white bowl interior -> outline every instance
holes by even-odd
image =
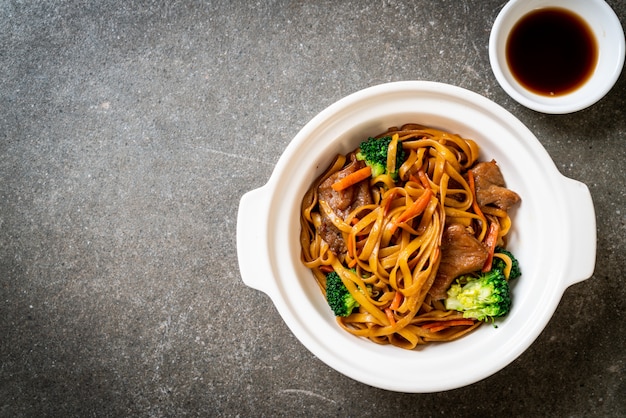
[[[567,254],[558,254],[559,240],[567,241],[567,209],[560,197],[560,175],[548,155],[531,132],[509,113],[483,97],[462,89],[437,83],[405,82],[369,89],[346,98],[322,112],[302,129],[283,154],[271,179],[273,190],[268,228],[270,259],[276,281],[275,305],[294,334],[319,358],[337,370],[357,380],[377,387],[404,392],[433,392],[464,386],[491,375],[511,362],[533,342],[553,314],[565,288],[561,279]],[[462,339],[449,343],[428,345],[411,351],[380,345],[352,336],[339,328],[311,273],[300,261],[299,216],[301,199],[309,185],[327,166],[336,154],[354,149],[366,137],[410,121],[444,129],[475,140],[481,148],[481,160],[497,160],[509,187],[521,195],[522,203],[513,215],[514,226],[509,237],[509,247],[520,260],[523,276],[513,284],[513,306],[509,315],[494,326],[486,325]],[[467,362],[457,361],[463,356],[473,359]],[[549,240],[545,231],[552,231]],[[549,260],[543,255],[553,253]]]
[[[608,4],[602,0],[512,0],[504,6],[494,23],[490,38],[490,58],[492,69],[496,78],[504,90],[514,99],[525,106],[541,112],[558,114],[574,112],[586,108],[601,99],[614,85],[621,73],[624,64],[625,50],[624,32],[618,18]],[[524,16],[534,10],[548,7],[558,7],[567,9],[582,17],[593,31],[598,45],[598,61],[593,74],[586,83],[569,94],[551,97],[537,94],[528,90],[518,83],[508,67],[506,57],[506,47],[508,36],[515,24]]]

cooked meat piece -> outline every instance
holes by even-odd
[[[373,203],[373,200],[370,191],[369,185],[369,181],[363,181],[353,186],[355,190],[354,194],[354,198],[348,208],[345,212],[344,218],[353,210],[360,206],[367,205]]]
[[[330,220],[328,217],[322,214],[321,224],[319,229],[319,233],[322,237],[324,241],[328,244],[331,251],[336,255],[346,251],[347,249],[346,245],[341,232]]]
[[[318,197],[320,201],[326,201],[335,214],[344,220],[351,211],[360,206],[372,203],[372,198],[369,189],[369,182],[363,181],[339,192],[335,191],[331,186],[337,181],[350,174],[364,167],[365,163],[357,160],[353,153],[350,157],[350,162],[346,167],[330,176],[318,186]],[[328,244],[332,252],[336,254],[346,251],[345,243],[340,232],[324,212],[320,210],[321,216],[321,224],[319,232],[322,237]]]
[[[447,295],[446,293],[452,282],[461,275],[480,270],[484,264],[488,256],[488,251],[486,247],[471,234],[467,230],[462,224],[450,224],[445,229],[442,236],[441,251],[441,258],[436,278],[429,292],[434,299],[444,299]]]
[[[479,206],[483,207],[489,205],[493,205],[505,211],[520,201],[519,195],[505,187],[505,182],[500,170],[495,161],[489,162],[482,162],[475,165],[471,170],[474,176],[477,199]]]
[[[350,158],[350,163],[340,170],[330,176],[320,184],[318,188],[319,200],[323,200],[327,202],[332,209],[339,215],[349,208],[355,200],[355,195],[358,191],[361,184],[368,186],[363,182],[338,192],[333,189],[332,185],[339,180],[347,176],[364,167],[365,163],[362,161],[357,160],[353,153]]]

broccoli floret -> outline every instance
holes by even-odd
[[[504,275],[500,269],[493,269],[488,272],[478,274],[476,277],[472,276],[461,276],[450,288],[447,293],[448,297],[445,300],[445,307],[449,310],[455,310],[463,312],[464,318],[474,318],[482,321],[488,319],[505,316],[509,312],[511,305],[511,301],[509,285]]]
[[[346,317],[346,316],[350,315],[353,309],[360,306],[359,304],[349,292],[348,290],[337,273],[333,271],[326,276],[326,300],[336,316]]]
[[[508,280],[519,278],[521,275],[521,271],[518,260],[514,257],[512,253],[505,249],[501,247],[496,247],[495,253],[502,253],[506,255],[511,259],[512,263],[511,269]],[[499,269],[502,271],[504,271],[506,264],[503,260],[494,256],[492,264],[492,269]]]
[[[364,161],[372,170],[372,177],[376,177],[379,175],[386,173],[387,165],[387,156],[389,145],[392,140],[392,136],[384,136],[386,137],[376,138],[371,137],[361,143],[356,156],[358,160]],[[398,170],[404,161],[404,151],[400,143],[397,148],[396,157],[396,168],[393,173],[389,173],[394,181],[397,181],[398,177]]]

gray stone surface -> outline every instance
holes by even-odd
[[[0,416],[468,416],[622,416],[626,410],[626,332],[624,315],[626,254],[626,85],[623,75],[614,89],[595,106],[573,115],[549,116],[523,108],[503,93],[490,70],[487,48],[489,31],[504,0],[324,1],[26,1],[9,0],[0,2]],[[593,277],[567,290],[551,322],[530,349],[501,372],[470,387],[437,394],[399,394],[371,388],[344,377],[317,360],[288,330],[267,296],[244,286],[238,271],[235,240],[236,214],[241,194],[264,184],[287,143],[310,118],[342,96],[375,84],[411,78],[453,83],[484,95],[510,110],[535,132],[563,174],[588,184],[595,202],[598,224],[597,268]],[[626,18],[626,2],[609,0],[623,23]]]

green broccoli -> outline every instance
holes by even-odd
[[[506,255],[511,259],[512,263],[511,269],[508,280],[519,278],[521,275],[521,271],[518,260],[514,257],[512,253],[505,249],[501,247],[496,247],[495,253],[502,253]],[[499,269],[502,271],[504,271],[506,264],[503,260],[494,256],[492,264],[492,269]]]
[[[485,273],[480,273],[476,276],[460,276],[447,292],[448,296],[445,300],[445,307],[449,310],[455,310],[463,312],[463,317],[477,319],[482,321],[488,319],[505,316],[509,312],[511,305],[511,301],[509,285],[504,275],[500,269],[493,269]]]
[[[371,137],[361,143],[358,151],[356,155],[357,159],[365,162],[372,170],[372,177],[376,177],[379,175],[386,173],[387,165],[387,156],[389,145],[392,140],[392,136],[384,136],[386,137],[376,138]],[[389,173],[394,181],[397,181],[398,177],[398,170],[404,161],[404,151],[401,145],[398,144],[396,155],[396,168],[393,173]]]
[[[336,316],[346,317],[346,316],[350,315],[353,309],[360,306],[359,304],[350,293],[337,273],[333,271],[326,276],[326,300]]]

